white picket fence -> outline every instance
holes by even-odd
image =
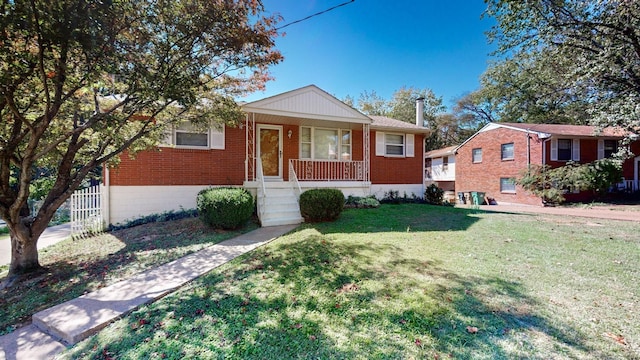
[[[74,238],[96,234],[105,230],[105,222],[103,216],[101,186],[97,185],[85,189],[77,190],[71,197],[70,215],[71,225],[71,234]]]

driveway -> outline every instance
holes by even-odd
[[[485,205],[479,206],[480,210],[497,212],[520,213],[527,213],[544,214],[566,216],[573,216],[593,218],[613,220],[630,221],[640,222],[640,212],[637,206],[614,205],[612,206],[594,206],[586,208],[558,206],[559,207],[547,207],[526,205],[504,204],[498,205]],[[465,208],[471,208],[467,205],[458,205],[458,207]]]
[[[41,249],[63,240],[71,236],[71,230],[70,223],[58,225],[47,228],[38,241],[38,249]],[[0,265],[5,265],[10,263],[11,259],[11,243],[8,235],[4,236],[0,235]]]

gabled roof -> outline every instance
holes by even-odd
[[[453,155],[458,147],[458,145],[453,145],[455,146],[451,146],[430,151],[425,153],[425,158],[435,158],[442,157],[450,155]]]
[[[526,133],[536,134],[539,138],[544,139],[563,136],[573,138],[607,138],[620,139],[624,137],[626,133],[623,129],[609,127],[602,129],[594,126],[582,125],[550,124],[513,123],[506,123],[494,122],[486,125],[457,147],[460,148],[480,133],[500,128],[504,128]]]
[[[375,129],[395,131],[409,132],[416,133],[428,133],[431,131],[429,128],[418,126],[414,124],[398,120],[383,116],[369,116],[373,121],[371,127]]]
[[[308,86],[242,105],[242,109],[247,112],[261,114],[274,115],[308,119],[312,119],[336,121],[343,121],[355,123],[371,123],[371,119],[365,115],[349,106],[323,90],[314,85],[308,85]]]
[[[601,130],[595,126],[579,125],[555,124],[540,124],[518,123],[492,123],[488,125],[494,125],[500,127],[512,128],[517,130],[538,133],[542,133],[552,135],[579,137],[622,137],[626,134],[623,130],[609,127]]]

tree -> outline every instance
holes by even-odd
[[[13,254],[5,287],[19,279],[19,275],[40,270],[36,243],[56,210],[78,187],[89,173],[105,162],[115,162],[125,149],[130,153],[155,145],[171,123],[188,119],[200,124],[237,122],[242,114],[232,97],[263,87],[269,77],[267,68],[283,59],[274,48],[276,18],[263,16],[261,1],[202,1],[198,0],[118,1],[57,0],[53,1],[4,1],[0,7],[0,164],[0,216],[6,221],[10,234]],[[32,214],[27,205],[35,169],[54,169],[53,182],[36,214]]]
[[[363,113],[368,115],[381,116],[385,116],[389,113],[388,107],[388,103],[374,91],[370,92],[366,91],[361,93],[358,99],[357,104],[359,110]]]
[[[446,108],[443,104],[442,97],[437,97],[432,90],[427,88],[423,89],[419,89],[411,87],[402,87],[394,93],[388,105],[389,109],[388,116],[395,119],[415,124],[416,120],[416,101],[419,97],[424,99],[424,118],[428,125],[434,122],[436,115],[444,112]]]
[[[486,0],[488,5],[486,14],[496,18],[497,24],[490,33],[490,39],[498,43],[498,53],[515,61],[522,58],[531,58],[536,64],[536,69],[551,69],[552,65],[560,62],[567,67],[564,72],[556,74],[556,78],[564,77],[569,92],[585,104],[592,124],[600,126],[619,126],[637,135],[640,131],[640,81],[640,2],[625,0],[590,0],[586,1],[548,0],[521,1],[517,0]]]

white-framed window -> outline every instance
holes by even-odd
[[[192,125],[189,121],[185,121],[177,125],[173,126],[171,132],[164,141],[167,145],[173,145],[177,148],[206,149],[225,149],[225,136],[224,125],[217,125],[205,130]]]
[[[415,157],[415,152],[414,147],[415,135],[413,134],[392,133],[376,132],[376,156],[395,157]]]
[[[516,193],[516,186],[515,179],[510,177],[501,177],[500,180],[500,191],[503,193]]]
[[[617,153],[619,149],[619,144],[617,140],[598,140],[598,159],[609,158],[613,157],[613,155]]]
[[[508,143],[506,144],[502,144],[501,147],[501,160],[513,160],[514,158],[514,143]]]
[[[448,171],[449,159],[449,158],[450,157],[446,156],[442,158],[442,169],[444,172]]]
[[[568,139],[552,139],[551,144],[551,157],[550,157],[552,161],[580,161],[580,139]]]
[[[332,160],[352,160],[352,137],[351,130],[345,129],[318,128],[312,127],[301,127],[300,138],[300,158],[305,159]]]
[[[472,150],[472,162],[475,163],[481,163],[482,161],[482,148],[475,148],[473,149]]]

